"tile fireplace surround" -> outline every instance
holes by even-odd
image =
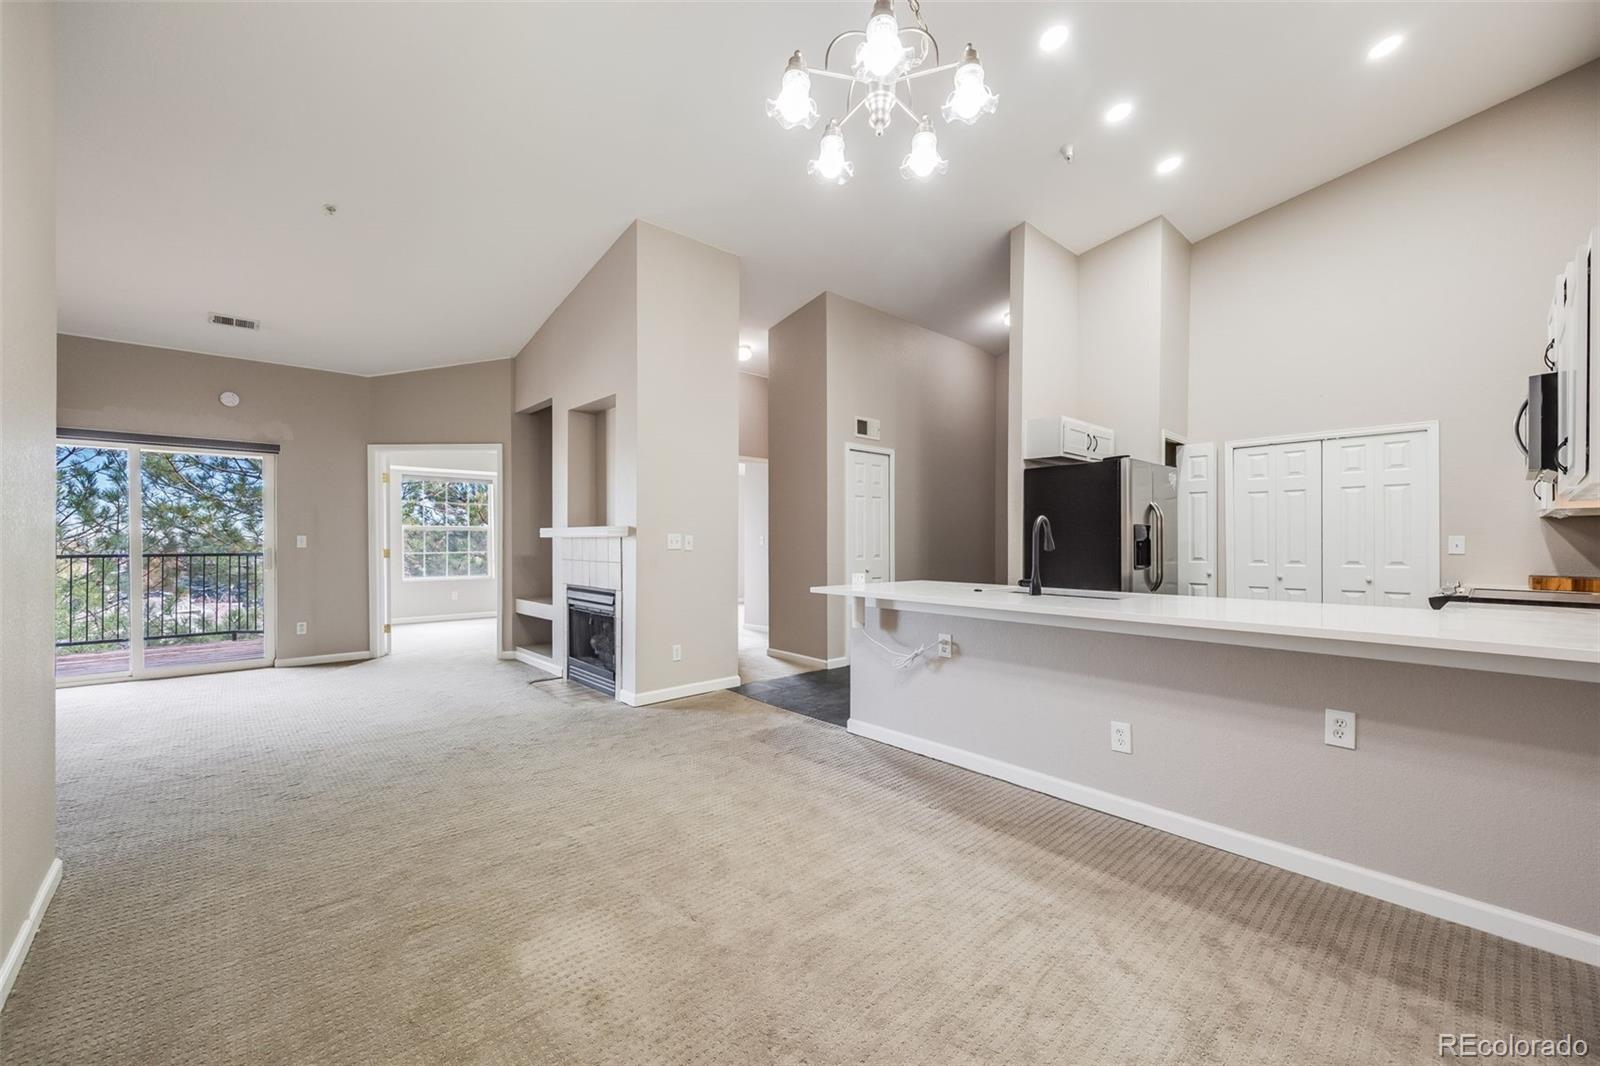
[[[564,584],[621,590],[622,540],[616,537],[560,537],[560,573]]]

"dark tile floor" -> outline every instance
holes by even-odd
[[[846,666],[834,669],[814,671],[777,679],[753,682],[733,690],[752,699],[794,712],[834,725],[844,727],[850,715],[850,668]]]

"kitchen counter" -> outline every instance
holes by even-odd
[[[1441,610],[1281,602],[1088,591],[1032,597],[1015,587],[930,581],[878,583],[863,589],[845,585],[815,587],[810,591],[880,608],[1049,626],[1517,674],[1600,683],[1600,611],[1565,608],[1453,604]]]
[[[1005,586],[913,581],[813,589],[847,604],[851,733],[1588,963],[1600,965],[1600,900],[1592,883],[1600,852],[1594,821],[1600,779],[1600,611],[1550,607],[1453,604],[1442,611],[1115,593],[1032,596]],[[947,634],[953,651],[947,659],[930,651]],[[1342,736],[1329,727],[1337,715],[1352,724]]]

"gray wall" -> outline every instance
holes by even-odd
[[[1539,520],[1509,428],[1531,373],[1538,372],[1553,279],[1600,217],[1600,64],[1594,62],[1195,244],[1192,256],[1190,428],[1194,440],[1215,440],[1437,419],[1441,428],[1441,535],[1466,534],[1468,555],[1440,557],[1445,581],[1524,584],[1531,573],[1600,573],[1600,519]]]
[[[769,386],[767,377],[741,372],[738,377],[739,391],[739,456],[765,459],[769,454]]]
[[[364,651],[369,647],[368,604],[366,453],[368,443],[508,443],[511,413],[505,409],[511,366],[509,360],[371,378],[61,335],[56,417],[62,426],[273,443],[282,447],[277,463],[278,542],[276,652],[280,659]],[[226,409],[217,398],[226,389],[240,394],[240,406]],[[305,550],[292,547],[299,534],[308,536]],[[307,634],[295,635],[295,622],[307,621]]]
[[[828,573],[827,472],[827,296],[823,293],[769,329],[770,387],[774,401],[769,408],[770,450],[769,475],[769,648],[819,659],[828,658],[828,606],[824,598],[810,594],[808,588],[825,582]]]
[[[53,636],[55,318],[53,13],[49,4],[0,3],[0,959],[12,950],[55,855],[55,700],[51,673]]]
[[[738,683],[737,628],[739,377],[737,357],[741,267],[736,256],[643,222],[639,232],[639,331],[638,580],[640,588],[638,662],[640,693],[717,681]],[[667,532],[694,534],[695,551],[667,551]],[[682,661],[671,659],[674,643],[682,647]]]
[[[852,663],[852,716],[1079,784],[1593,933],[1600,932],[1600,832],[1600,725],[1593,684],[903,612],[883,613],[889,640],[913,648],[938,632],[951,632],[959,652],[951,662],[896,672],[857,635]],[[1323,744],[1323,713],[1328,706],[1356,713],[1358,746],[1353,752]],[[1131,725],[1133,754],[1109,750],[1110,721]]]
[[[846,655],[844,618],[838,604],[826,609],[805,588],[844,581],[844,468],[856,416],[880,419],[882,439],[863,443],[895,450],[895,574],[898,579],[992,580],[995,554],[995,358],[981,350],[828,292],[769,331],[772,356],[771,461],[770,646],[816,658],[838,659]]]

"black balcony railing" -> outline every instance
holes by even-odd
[[[138,591],[130,577],[127,553],[75,553],[57,554],[56,648],[83,650],[128,641],[131,615],[141,614],[146,641],[201,637],[234,639],[263,633],[264,606],[261,552],[214,552],[206,553],[153,553],[143,555],[144,575]]]

